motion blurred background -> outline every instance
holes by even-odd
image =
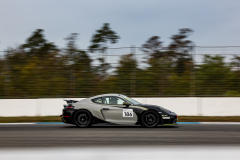
[[[240,4],[240,0],[174,0],[120,0],[91,0],[87,1],[79,0],[43,0],[39,1],[25,0],[0,0],[0,155],[0,159],[57,159],[61,158],[108,159],[157,159],[161,158],[180,159],[239,159],[240,129],[240,110],[239,106],[240,96]],[[141,103],[160,105],[176,112],[179,116],[180,125],[176,127],[162,126],[150,129],[137,126],[94,125],[90,128],[80,129],[72,125],[62,124],[59,116],[62,112],[63,98],[74,98],[78,100],[92,96],[107,93],[118,93],[133,97]],[[37,122],[52,122],[50,123],[35,123]],[[18,122],[32,122],[22,124]]]
[[[30,1],[26,0],[16,1],[1,0],[1,6],[0,17],[2,24],[0,28],[0,50],[0,98],[6,99],[13,98],[49,98],[78,97],[82,98],[105,93],[119,93],[134,97],[240,97],[240,67],[239,22],[238,18],[240,14],[238,8],[239,2],[235,0],[230,2],[216,0],[206,1],[193,1],[185,0],[176,2],[164,1],[123,1],[113,2],[108,0],[87,2],[79,1]],[[55,39],[55,42],[48,39]]]
[[[236,97],[240,97],[240,46],[195,46],[189,36],[193,30],[186,28],[181,29],[175,34],[171,36],[171,43],[167,46],[163,46],[159,36],[152,36],[143,44],[139,47],[135,46],[114,48],[109,48],[108,45],[116,43],[120,40],[120,36],[110,28],[110,24],[104,23],[102,27],[94,33],[90,45],[88,49],[79,49],[76,42],[78,34],[74,33],[70,34],[66,39],[66,46],[62,49],[50,42],[45,38],[43,30],[38,29],[29,36],[24,44],[1,51],[0,68],[0,98],[47,98],[78,97],[82,98],[107,93],[118,93],[128,95],[132,97]]]

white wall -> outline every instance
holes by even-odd
[[[175,112],[179,115],[196,116],[240,116],[240,98],[202,98],[193,97],[189,98],[133,98],[143,104],[149,104],[158,105],[168,109]],[[62,97],[58,99],[0,99],[0,116],[3,117],[26,116],[58,116],[62,114],[63,104],[66,104]],[[65,98],[68,99],[80,100],[84,98]]]
[[[170,110],[178,114],[179,115],[190,115],[192,116],[197,115],[197,98],[134,98],[141,103],[146,104],[151,104],[160,106]]]

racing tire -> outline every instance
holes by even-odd
[[[74,123],[75,123],[77,127],[82,128],[90,127],[92,123],[92,118],[93,120],[91,113],[89,111],[83,110],[81,110],[77,112],[74,117]]]
[[[141,122],[144,127],[151,128],[157,127],[157,125],[158,125],[160,121],[160,117],[157,112],[149,110],[149,111],[144,112],[141,117]]]

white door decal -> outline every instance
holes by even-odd
[[[123,109],[123,117],[133,117],[133,109]]]

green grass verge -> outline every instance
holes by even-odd
[[[35,117],[0,117],[0,123],[15,123],[20,122],[18,123],[25,122],[62,122],[60,117],[58,116],[46,116],[40,117],[42,116],[37,116]]]
[[[179,122],[240,122],[240,116],[228,116],[224,117],[208,116],[179,116],[178,119]]]
[[[240,122],[240,116],[234,116],[222,117],[218,117],[200,116],[179,116],[178,119],[179,122]],[[38,116],[40,117],[0,117],[0,123],[15,123],[20,122],[18,123],[25,122],[61,122],[61,118],[58,116],[46,116],[42,117]]]

